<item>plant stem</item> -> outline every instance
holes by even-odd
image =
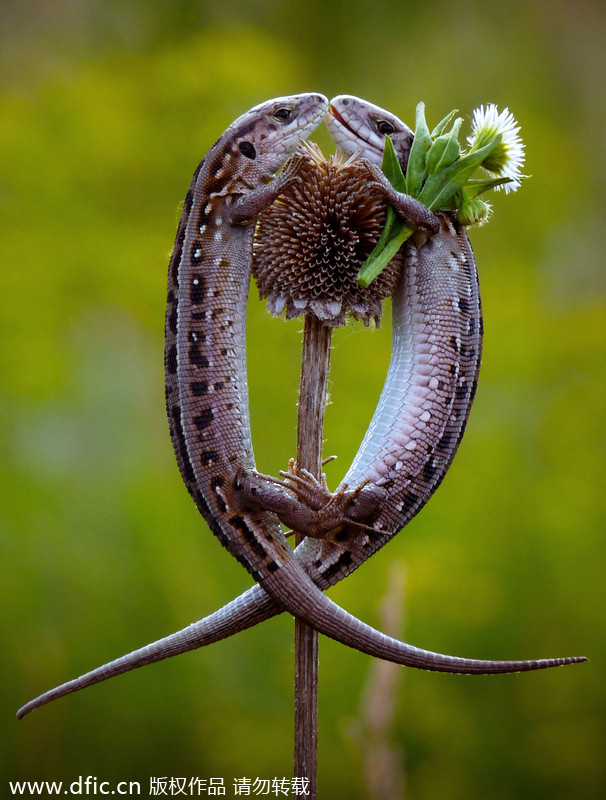
[[[326,401],[326,390],[329,367],[332,330],[309,313],[305,318],[298,410],[297,451],[297,464],[319,478],[321,473],[322,460],[323,426]],[[295,624],[295,663],[294,776],[309,778],[309,799],[315,800],[317,793],[317,737],[318,715],[318,632],[297,618]],[[296,544],[303,540],[303,535],[296,533]]]

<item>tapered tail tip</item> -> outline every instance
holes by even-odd
[[[468,663],[464,669],[460,667],[437,668],[437,671],[445,671],[455,673],[460,672],[470,674],[493,674],[507,672],[515,672],[537,670],[586,662],[589,658],[583,656],[579,657],[569,657],[553,659],[543,659],[535,661],[515,662],[474,662],[475,669],[470,668]],[[29,713],[50,701],[67,693],[56,693],[52,690],[45,694],[28,702],[17,711],[16,718],[20,720]],[[428,669],[427,665],[423,666],[410,664],[422,669]]]
[[[22,706],[17,712],[16,716],[19,721],[28,714],[38,708],[50,701],[40,701],[40,698],[35,698]]]
[[[519,666],[520,669],[515,668],[507,671],[513,672],[539,670],[570,665],[572,664],[584,662],[588,660],[586,657],[561,657],[563,658],[545,659],[541,659],[534,661],[518,662],[517,666],[514,661],[512,665],[513,667]]]

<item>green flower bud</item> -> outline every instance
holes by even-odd
[[[487,221],[491,212],[491,208],[489,204],[476,197],[471,199],[466,192],[462,192],[460,202],[457,208],[457,218],[460,223],[467,226],[474,225],[481,225]]]

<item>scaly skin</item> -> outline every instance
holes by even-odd
[[[460,442],[474,395],[481,355],[482,320],[475,264],[467,236],[451,214],[439,214],[439,233],[408,245],[407,263],[393,299],[393,344],[391,364],[377,409],[356,457],[334,496],[292,474],[281,487],[255,473],[249,434],[242,331],[229,324],[229,344],[238,363],[224,364],[210,377],[205,365],[206,391],[200,391],[200,364],[217,353],[216,325],[201,328],[196,313],[213,322],[226,317],[224,294],[220,302],[221,314],[205,305],[195,253],[204,249],[199,234],[200,216],[190,225],[194,207],[200,215],[201,201],[196,202],[195,191],[209,192],[203,176],[235,152],[237,137],[228,144],[225,136],[238,127],[238,120],[212,149],[193,180],[171,263],[172,283],[167,320],[167,399],[175,448],[185,482],[213,531],[260,583],[205,619],[45,693],[19,710],[20,717],[46,702],[143,665],[215,642],[287,610],[336,639],[372,655],[406,665],[438,671],[477,674],[525,671],[578,662],[585,658],[547,659],[528,661],[490,661],[452,657],[421,650],[380,634],[328,602],[321,592],[353,571],[413,518],[442,481]],[[389,132],[404,169],[412,140],[410,129],[390,113],[356,98],[343,96],[333,99],[327,123],[337,145],[348,154],[358,151],[376,167],[381,164],[384,132]],[[271,515],[251,508],[251,495],[261,507],[271,507],[298,527],[321,538],[308,538],[295,550],[295,560]],[[238,260],[243,247],[243,232],[230,224],[229,236],[216,238],[222,248],[205,256],[212,263]],[[222,224],[215,224],[218,206],[207,202],[208,212],[202,224],[216,232]],[[225,450],[225,436],[234,436],[233,453],[247,452],[247,461],[230,462],[230,449]],[[238,278],[238,320],[247,294]],[[211,339],[213,352],[206,355],[202,347],[192,352],[192,345]],[[220,269],[212,280],[205,274],[208,289],[226,278]],[[245,193],[247,218],[260,211]],[[234,392],[226,402],[222,395],[231,375]],[[223,417],[229,403],[238,404],[237,413]],[[183,302],[182,285],[189,287],[190,303]],[[361,529],[352,519],[372,524],[372,530]],[[317,531],[310,509],[320,511]],[[326,519],[330,520],[334,535],[326,535]],[[208,401],[211,385],[219,395]],[[202,407],[195,398],[206,397],[208,405]],[[181,341],[182,359],[175,359]]]
[[[441,483],[455,455],[463,435],[476,389],[482,350],[483,323],[475,260],[466,232],[451,213],[439,213],[440,230],[430,238],[417,236],[407,243],[407,260],[394,294],[392,306],[393,324],[392,355],[384,388],[365,437],[339,488],[365,483],[365,491],[384,489],[389,496],[372,522],[373,531],[358,531],[347,525],[332,539],[303,542],[302,549],[308,562],[322,564],[318,574],[308,570],[320,587],[333,571],[343,578],[389,541],[418,513]],[[376,166],[381,164],[385,132],[389,134],[404,172],[413,137],[411,130],[393,114],[355,97],[341,96],[333,99],[325,122],[337,146],[348,155],[358,152]],[[312,561],[311,550],[318,554]]]
[[[326,99],[319,95],[305,95],[293,98],[281,98],[251,110],[232,125],[210,151],[199,170],[187,198],[169,272],[166,347],[166,391],[171,433],[182,475],[196,505],[221,543],[238,559],[279,606],[330,637],[369,654],[386,656],[393,647],[393,657],[420,663],[418,652],[391,641],[332,603],[312,581],[284,537],[277,517],[265,509],[277,510],[272,495],[281,503],[285,491],[274,482],[266,482],[263,497],[257,492],[249,422],[246,374],[246,306],[251,275],[253,226],[249,223],[276,198],[293,176],[288,174],[268,186],[276,171],[319,122],[328,108]]]

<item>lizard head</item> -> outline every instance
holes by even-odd
[[[339,95],[331,100],[325,120],[330,134],[338,148],[348,155],[358,154],[372,163],[381,167],[385,135],[390,136],[402,168],[405,169],[414,135],[411,129],[395,115],[371,103],[351,95]]]
[[[314,92],[272,99],[254,107],[239,118],[230,126],[232,135],[229,139],[233,155],[239,159],[240,171],[244,178],[255,181],[270,181],[303,141],[318,127],[328,109],[328,99],[322,95]]]

